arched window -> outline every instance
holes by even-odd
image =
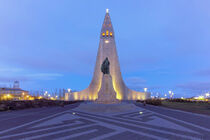
[[[111,31],[110,34],[111,38],[113,34]]]
[[[106,36],[108,36],[109,35],[109,31],[107,29],[106,31]]]

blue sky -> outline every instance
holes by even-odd
[[[148,87],[149,91],[165,93],[169,90],[173,90],[177,97],[183,96],[187,97],[197,95],[210,89],[210,17],[209,0],[131,0],[124,1],[120,0],[87,0],[63,0],[59,1],[53,0],[0,0],[0,86],[10,85],[15,80],[19,80],[23,89],[31,90],[61,88],[71,88],[77,90],[81,90],[87,87],[91,80],[93,73],[99,41],[99,36],[106,8],[110,8],[110,14],[115,33],[116,42],[122,74],[125,82],[130,88],[141,91],[143,87]]]

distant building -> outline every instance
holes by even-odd
[[[13,88],[4,87],[0,88],[0,100],[25,100],[28,96],[29,92],[20,88],[19,85],[19,81],[15,81],[13,87]]]
[[[66,93],[65,94],[64,100],[68,101],[69,100],[75,100],[75,94],[78,92],[75,90],[68,89]]]

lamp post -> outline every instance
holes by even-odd
[[[70,87],[68,90],[67,88],[69,94],[71,91]]]
[[[46,97],[48,93],[48,91],[45,91],[44,96]]]
[[[168,91],[169,93],[170,99],[172,99],[172,91]]]

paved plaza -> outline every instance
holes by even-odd
[[[31,109],[7,112],[0,112],[0,140],[11,140],[24,139],[29,140],[33,139],[42,140],[62,139],[89,140],[87,139],[95,140],[99,139],[108,140],[120,140],[127,139],[131,140],[148,139],[178,139],[183,140],[188,139],[210,139],[210,117],[202,115],[195,114],[158,107],[148,105],[144,107],[142,104],[138,104],[134,110],[131,109],[118,112],[114,111],[104,112],[101,110],[97,112],[81,109],[80,106],[86,106],[86,103],[82,103],[81,105],[77,104],[65,106],[64,108],[60,107],[55,107]]]

